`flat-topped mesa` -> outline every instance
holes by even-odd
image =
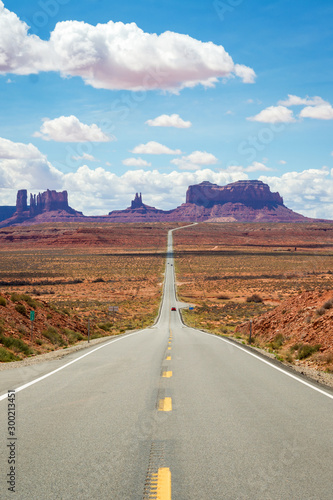
[[[268,185],[259,180],[242,180],[223,186],[219,186],[206,181],[196,185],[189,186],[186,195],[186,203],[189,203],[208,208],[217,205],[222,205],[228,203],[239,203],[254,208],[271,207],[279,205],[283,205],[283,198],[277,193],[272,193]]]

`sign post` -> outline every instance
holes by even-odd
[[[252,329],[252,320],[250,320],[250,327],[249,340],[249,344],[251,344]]]
[[[88,319],[88,343],[90,343],[90,319]]]
[[[31,343],[33,340],[33,322],[35,319],[35,311],[31,310],[33,311],[30,311],[30,315],[31,327]]]

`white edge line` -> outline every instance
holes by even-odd
[[[273,363],[267,360],[262,357],[255,354],[244,348],[236,343],[232,342],[225,338],[217,336],[213,334],[207,333],[200,330],[195,330],[208,336],[213,337],[217,339],[225,342],[241,350],[273,368],[290,377],[320,393],[332,399],[333,399],[333,395],[303,380],[298,376],[290,373],[282,368],[277,366]]]
[[[92,350],[85,354],[54,370],[40,377],[15,389],[15,393],[23,390],[38,382],[39,382],[52,375],[60,371],[76,362],[93,353],[100,349],[101,349],[111,344],[137,334],[141,332],[135,332],[125,336],[112,340]],[[8,392],[0,396],[0,401],[7,399]]]

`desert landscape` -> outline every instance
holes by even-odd
[[[95,224],[76,222],[7,227],[0,230],[1,259],[0,264],[0,359],[2,363],[61,349],[87,339],[89,322],[90,338],[114,335],[152,325],[158,313],[163,280],[167,231],[185,223],[107,224]],[[333,225],[326,223],[200,223],[174,232],[174,245],[179,299],[193,305],[195,309],[182,311],[184,321],[189,325],[232,338],[265,350],[281,361],[333,373],[333,335],[331,326],[333,318]],[[36,313],[32,334],[29,314],[32,310]]]

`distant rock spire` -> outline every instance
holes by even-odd
[[[140,192],[140,196],[137,192],[134,199],[131,203],[131,209],[139,208],[143,206],[144,205],[142,201],[142,195]]]

